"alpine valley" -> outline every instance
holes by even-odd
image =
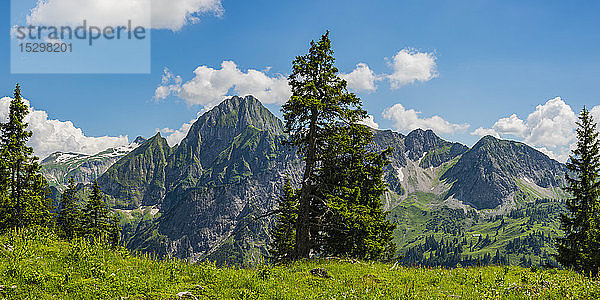
[[[107,201],[120,216],[124,240],[129,249],[153,253],[161,257],[177,257],[193,262],[209,260],[222,264],[252,264],[264,260],[273,218],[269,214],[274,208],[286,177],[298,185],[302,165],[294,150],[281,145],[286,138],[283,123],[252,96],[230,98],[204,114],[193,124],[186,137],[176,147],[170,147],[159,133],[147,140],[140,138],[127,147],[108,150],[93,156],[69,153],[55,153],[42,161],[44,174],[50,183],[60,190],[71,175],[80,183],[88,183],[97,178]],[[464,145],[443,140],[432,131],[417,129],[406,135],[388,130],[374,130],[374,150],[394,148],[384,176],[390,188],[382,200],[390,218],[396,223],[395,240],[402,263],[409,265],[448,266],[501,263],[523,265],[556,265],[553,255],[554,238],[560,235],[559,216],[564,210],[565,166],[523,143],[497,139],[491,136],[484,137],[471,148]]]

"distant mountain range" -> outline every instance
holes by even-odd
[[[142,137],[137,137],[132,144],[125,146],[107,149],[99,153],[92,155],[78,153],[64,152],[56,152],[50,155],[41,161],[42,171],[49,184],[57,188],[62,191],[67,184],[70,177],[73,177],[76,183],[88,183],[98,178],[113,164],[147,140]]]
[[[285,178],[298,182],[302,165],[294,150],[284,147],[281,142],[286,139],[282,122],[252,96],[229,98],[199,118],[179,145],[171,148],[159,134],[139,144],[135,143],[124,149],[111,149],[94,156],[58,153],[42,161],[44,175],[55,185],[64,185],[68,176],[75,176],[77,181],[88,182],[97,177],[109,202],[122,216],[128,248],[197,261],[208,259],[219,262],[250,263],[261,260],[269,240],[268,233],[274,219],[259,217],[273,210]],[[390,190],[382,200],[392,219],[399,224],[396,239],[402,254],[424,243],[426,235],[459,239],[458,232],[466,241],[465,232],[476,230],[479,223],[488,223],[543,199],[563,199],[565,166],[523,143],[501,140],[487,135],[471,148],[464,145],[443,140],[432,131],[417,129],[406,135],[388,130],[374,130],[374,149],[394,148],[384,176]],[[459,215],[454,233],[425,226],[432,218],[443,219],[455,213]],[[480,249],[471,251],[469,255],[484,255],[495,249],[505,249],[507,241],[504,245],[491,243]],[[543,232],[558,234],[556,219]],[[521,237],[516,232],[505,241]]]

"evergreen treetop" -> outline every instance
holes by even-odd
[[[33,155],[33,149],[26,145],[33,132],[27,130],[28,125],[25,120],[29,110],[21,95],[21,87],[17,84],[14,93],[14,97],[10,102],[8,121],[0,125],[0,211],[2,216],[0,220],[0,229],[23,227],[31,225],[44,225],[50,222],[51,201],[46,196],[47,183],[41,174],[38,158]]]

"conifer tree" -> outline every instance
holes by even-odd
[[[119,221],[116,215],[113,214],[110,220],[109,228],[108,233],[108,241],[114,246],[118,246],[120,241],[121,233],[121,228],[119,224]]]
[[[318,187],[317,192],[322,199],[326,199],[327,205],[327,212],[322,220],[322,247],[323,255],[330,256],[345,256],[373,260],[391,259],[395,254],[396,247],[392,241],[395,225],[386,219],[381,199],[387,187],[383,179],[383,168],[389,163],[386,157],[392,149],[379,153],[367,150],[372,142],[372,132],[368,127],[358,124],[353,124],[346,126],[336,126],[328,135]]]
[[[561,226],[566,236],[557,240],[557,260],[562,265],[588,274],[590,273],[597,274],[600,267],[600,247],[598,238],[600,238],[600,205],[599,201],[600,193],[600,142],[594,121],[588,110],[584,107],[579,117],[577,132],[578,141],[577,146],[567,163],[567,167],[571,173],[566,176],[568,186],[566,190],[574,196],[566,201],[568,213],[561,216]]]
[[[77,235],[81,234],[81,226],[82,218],[81,211],[78,206],[77,191],[73,177],[70,177],[67,188],[62,194],[60,204],[60,210],[56,222],[57,229],[59,236],[68,239],[72,239]]]
[[[379,257],[372,249],[377,248],[381,250],[387,247],[378,245],[387,244],[387,235],[390,228],[387,223],[375,224],[383,214],[372,201],[380,201],[381,194],[375,177],[377,172],[371,169],[370,173],[352,169],[352,165],[335,165],[348,162],[339,159],[349,156],[359,160],[374,160],[375,158],[356,150],[369,142],[362,143],[354,147],[334,144],[348,142],[348,134],[355,134],[353,140],[368,141],[372,137],[363,131],[349,131],[345,128],[356,128],[357,123],[368,116],[359,98],[347,90],[347,82],[339,78],[328,32],[317,42],[312,41],[307,55],[297,56],[293,62],[293,73],[288,77],[293,96],[281,107],[284,114],[286,133],[291,134],[287,144],[296,146],[305,163],[304,171],[298,196],[298,205],[295,236],[294,258],[304,258],[314,254],[325,254],[335,249],[324,244],[332,242],[330,237],[353,232],[352,242],[358,244],[347,254],[365,257]],[[373,226],[387,232],[381,236],[386,242],[377,241],[378,246],[372,248]],[[328,168],[342,167],[344,172],[351,172],[340,177],[331,177]],[[337,187],[332,182],[347,182],[347,186]],[[327,228],[339,228],[338,232],[327,234]],[[383,167],[384,158],[378,163],[366,163]],[[360,221],[354,218],[363,213],[367,214]],[[350,176],[359,181],[350,183]],[[354,226],[362,228],[349,229]]]
[[[283,190],[283,194],[278,200],[278,204],[276,222],[270,233],[272,238],[272,240],[269,246],[269,254],[272,260],[277,262],[287,261],[293,259],[295,240],[295,235],[297,215],[298,200],[297,198],[298,194],[292,187],[289,179],[286,179]]]
[[[95,180],[93,184],[91,193],[83,210],[84,224],[83,228],[86,234],[94,238],[103,237],[107,237],[110,228],[109,211],[103,199],[103,194],[97,181]]]
[[[0,125],[0,202],[0,211],[2,215],[0,219],[0,229],[23,227],[31,225],[45,225],[51,221],[51,200],[46,195],[47,183],[41,174],[38,158],[33,155],[33,149],[25,145],[33,133],[27,130],[28,125],[25,121],[25,117],[29,112],[28,108],[22,98],[20,87],[17,83],[13,98],[10,104],[8,121]]]

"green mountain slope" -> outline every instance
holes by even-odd
[[[153,206],[159,204],[165,196],[165,169],[168,159],[172,153],[172,149],[168,145],[166,140],[157,133],[154,137],[150,138],[141,145],[114,164],[98,179],[98,181],[104,192],[110,199],[114,208],[133,209],[143,206]]]

